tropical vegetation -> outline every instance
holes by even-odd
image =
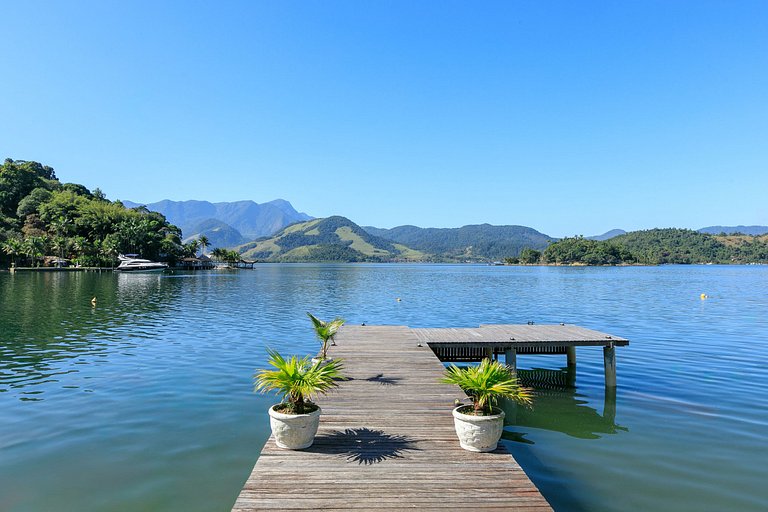
[[[282,405],[276,408],[277,412],[289,414],[305,414],[315,411],[318,407],[310,400],[315,396],[326,393],[337,385],[337,380],[343,380],[342,371],[343,367],[340,361],[330,361],[326,364],[316,365],[312,363],[309,356],[301,358],[294,355],[285,360],[277,351],[268,350],[269,358],[268,362],[275,370],[262,369],[254,376],[255,382],[255,391],[260,392],[275,391],[282,396]]]
[[[327,354],[329,343],[334,345],[334,338],[338,331],[345,322],[342,318],[338,317],[331,321],[323,321],[319,319],[312,314],[308,312],[306,312],[312,323],[314,331],[321,343],[321,350],[318,358],[323,361],[327,359]]]
[[[504,258],[505,262],[511,264],[599,265],[657,264],[701,264],[708,263],[729,264],[768,263],[768,235],[723,234],[715,235],[686,229],[667,228],[631,232],[602,241],[578,237],[568,237],[552,243],[543,252],[526,248],[516,257]]]
[[[0,167],[0,264],[40,266],[47,257],[56,257],[59,263],[67,261],[84,266],[113,266],[119,253],[137,253],[148,258],[172,262],[188,253],[180,240],[181,232],[160,214],[142,207],[127,208],[119,201],[110,201],[99,188],[92,191],[80,184],[63,183],[57,179],[53,168],[36,162],[6,159]]]
[[[483,359],[479,365],[474,366],[460,367],[452,364],[445,370],[444,377],[440,382],[457,385],[464,390],[473,402],[464,413],[482,416],[492,415],[499,399],[506,398],[521,404],[528,405],[532,404],[532,395],[530,390],[520,385],[516,375],[498,361]]]

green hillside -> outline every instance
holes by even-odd
[[[768,263],[768,236],[732,235],[713,235],[686,229],[668,228],[630,232],[604,241],[590,240],[582,237],[566,238],[552,244],[543,251],[537,260],[525,262],[532,263],[604,265],[625,264],[701,264],[707,263],[728,264]]]
[[[83,266],[113,266],[119,253],[138,253],[147,258],[172,262],[187,255],[190,248],[181,244],[180,230],[159,213],[149,211],[144,208],[127,208],[119,201],[109,201],[100,189],[90,191],[81,184],[60,182],[52,168],[33,161],[15,160],[8,158],[0,166],[0,268],[11,265],[24,266],[39,266],[45,264],[77,264]]]
[[[340,216],[324,218],[290,225],[272,237],[264,238],[242,245],[237,249],[245,259],[270,262],[300,262],[307,261],[350,262],[419,261],[425,260],[425,254],[412,250],[402,245],[371,235],[350,220]]]
[[[499,226],[482,224],[480,225],[469,225],[458,228],[422,228],[408,225],[387,229],[369,227],[365,228],[369,233],[404,245],[435,256],[436,259],[450,261],[479,261],[500,260],[505,257],[518,256],[524,248],[543,250],[554,239],[529,227],[513,225]]]

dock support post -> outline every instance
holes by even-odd
[[[489,361],[493,361],[494,354],[494,350],[493,347],[487,347],[486,350],[486,357]]]
[[[611,426],[615,424],[616,410],[616,386],[611,388],[606,388],[604,398],[603,418],[610,422]]]
[[[574,346],[568,346],[566,347],[567,359],[567,366],[570,367],[575,367],[576,365],[576,347]]]
[[[605,385],[606,388],[616,388],[616,370],[615,347],[611,344],[603,347],[604,357]]]
[[[516,374],[516,348],[505,348],[505,364],[512,372]]]

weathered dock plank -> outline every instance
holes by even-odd
[[[455,434],[451,412],[455,398],[464,398],[460,388],[438,383],[444,368],[431,350],[407,327],[344,326],[329,354],[345,361],[345,375],[351,379],[318,401],[324,412],[314,445],[303,451],[280,450],[270,437],[234,506],[233,511],[286,510],[404,510],[441,511],[468,507],[474,510],[511,510],[543,512],[552,509],[503,445],[494,453],[473,453],[461,449]]]

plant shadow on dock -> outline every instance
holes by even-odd
[[[375,376],[364,379],[369,382],[375,382],[380,384],[384,386],[390,386],[397,385],[402,378],[395,377],[385,377],[383,373],[381,373]]]
[[[345,457],[350,462],[355,462],[362,465],[370,465],[383,462],[387,460],[402,458],[403,453],[407,451],[418,451],[414,444],[414,440],[402,435],[389,434],[382,431],[366,428],[354,428],[317,436],[313,445],[307,451],[318,453],[333,454]]]
[[[368,382],[373,382],[378,383],[383,386],[391,386],[398,385],[402,379],[399,377],[385,377],[383,373],[376,374],[377,375],[363,379],[356,379],[353,377],[346,377],[342,379],[337,379],[340,381],[345,381],[362,380]]]

